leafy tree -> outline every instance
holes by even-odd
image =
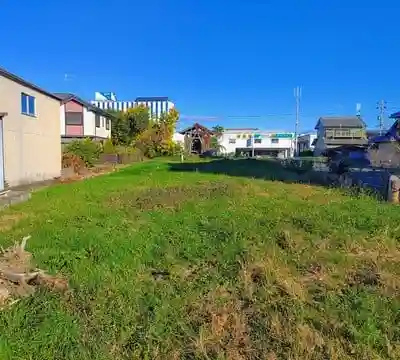
[[[132,141],[131,140],[129,136],[130,129],[129,127],[129,123],[126,121],[124,113],[120,111],[112,111],[108,111],[112,116],[111,137],[114,144],[128,144]]]
[[[221,143],[220,145],[218,138],[215,136],[214,135],[211,139],[210,144],[211,148],[215,150],[220,153],[225,151],[226,149]]]
[[[218,146],[220,146],[218,138],[216,136],[212,136],[210,141],[210,145],[212,149],[217,149]]]
[[[148,108],[143,105],[140,105],[133,108],[129,109],[125,112],[119,111],[108,111],[113,118],[112,123],[111,133],[114,144],[123,145],[128,145],[132,144],[133,140],[146,130],[148,129],[151,123]]]
[[[129,137],[133,139],[148,128],[151,122],[150,119],[149,111],[147,107],[143,105],[139,105],[127,110],[124,114],[124,116],[129,125]]]
[[[223,126],[219,125],[216,125],[212,127],[212,131],[213,131],[215,135],[219,136],[223,133],[224,129]]]
[[[151,157],[166,155],[174,155],[180,153],[180,147],[173,142],[173,136],[179,116],[179,112],[175,109],[172,109],[167,113],[162,114],[159,119],[150,124],[150,126],[138,137],[137,146],[140,147],[146,156]]]
[[[224,129],[223,127],[219,125],[216,125],[212,127],[213,135],[210,142],[211,148],[217,150],[215,151],[221,152],[225,150],[225,147],[219,143],[219,140],[223,133]]]

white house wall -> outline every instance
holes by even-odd
[[[95,118],[95,113],[85,108],[84,111],[84,136],[89,136],[99,138],[109,138],[111,135],[111,125],[109,130],[106,127],[106,121],[110,121],[111,120],[107,120],[104,116],[100,116],[100,127],[96,127]]]
[[[63,103],[60,107],[60,123],[61,135],[65,135],[65,106]]]
[[[106,126],[106,122],[111,120],[107,120],[104,116],[100,116],[100,127],[97,127],[96,130],[96,136],[99,137],[103,138],[107,138],[111,137],[111,124],[109,130],[107,130]]]
[[[83,118],[84,126],[84,136],[96,136],[95,127],[95,115],[92,111],[88,111],[87,108],[84,108]]]
[[[184,142],[185,137],[184,135],[177,132],[176,131],[173,135],[173,138],[172,138],[174,142],[183,144]]]

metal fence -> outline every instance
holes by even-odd
[[[296,158],[286,159],[281,162],[284,167],[289,170],[297,173],[303,175],[303,179],[312,182],[327,186],[337,186],[349,188],[353,187],[376,194],[379,198],[387,200],[388,196],[388,186],[391,175],[396,175],[400,174],[400,168],[396,167],[386,167],[380,166],[359,168],[355,167],[350,168],[345,173],[340,175],[332,172],[331,173],[327,158],[302,158],[298,157]]]

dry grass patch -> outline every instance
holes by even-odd
[[[200,324],[198,338],[194,340],[194,351],[197,356],[202,356],[205,358],[214,358],[221,357],[228,360],[242,360],[251,358],[252,349],[249,334],[249,329],[243,303],[233,294],[223,287],[219,287],[208,293],[203,302],[189,312],[192,322]]]
[[[307,295],[306,290],[303,285],[299,273],[294,269],[293,269],[278,256],[277,256],[272,253],[265,255],[264,259],[254,260],[248,260],[242,263],[239,277],[243,286],[245,297],[252,298],[255,292],[261,287],[266,287],[270,290],[270,294],[274,297],[276,293],[302,301],[306,299]]]
[[[356,283],[363,282],[367,285],[377,286],[383,294],[390,296],[400,296],[400,250],[395,241],[385,241],[374,239],[368,239],[367,243],[363,246],[352,244],[346,248],[350,257],[354,264],[353,269],[348,270],[348,273],[353,274],[353,281],[350,280],[350,283]]]
[[[147,210],[168,209],[179,210],[182,206],[188,202],[210,200],[228,196],[232,197],[237,194],[243,191],[243,187],[231,185],[223,182],[204,182],[202,183],[195,183],[192,185],[158,187],[142,189],[138,191],[136,190],[130,194],[125,194],[117,196],[113,195],[111,199],[111,203],[120,207],[126,206],[142,210]]]
[[[14,213],[0,214],[0,230],[1,232],[5,232],[10,230],[17,224],[21,221],[27,218],[27,215],[23,213],[17,212]]]

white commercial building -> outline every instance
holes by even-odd
[[[273,156],[285,158],[293,156],[294,148],[294,133],[282,131],[270,131],[260,130],[256,128],[236,128],[234,129],[225,129],[219,139],[219,143],[221,146],[221,151],[227,154],[234,153],[238,155],[257,156]]]

